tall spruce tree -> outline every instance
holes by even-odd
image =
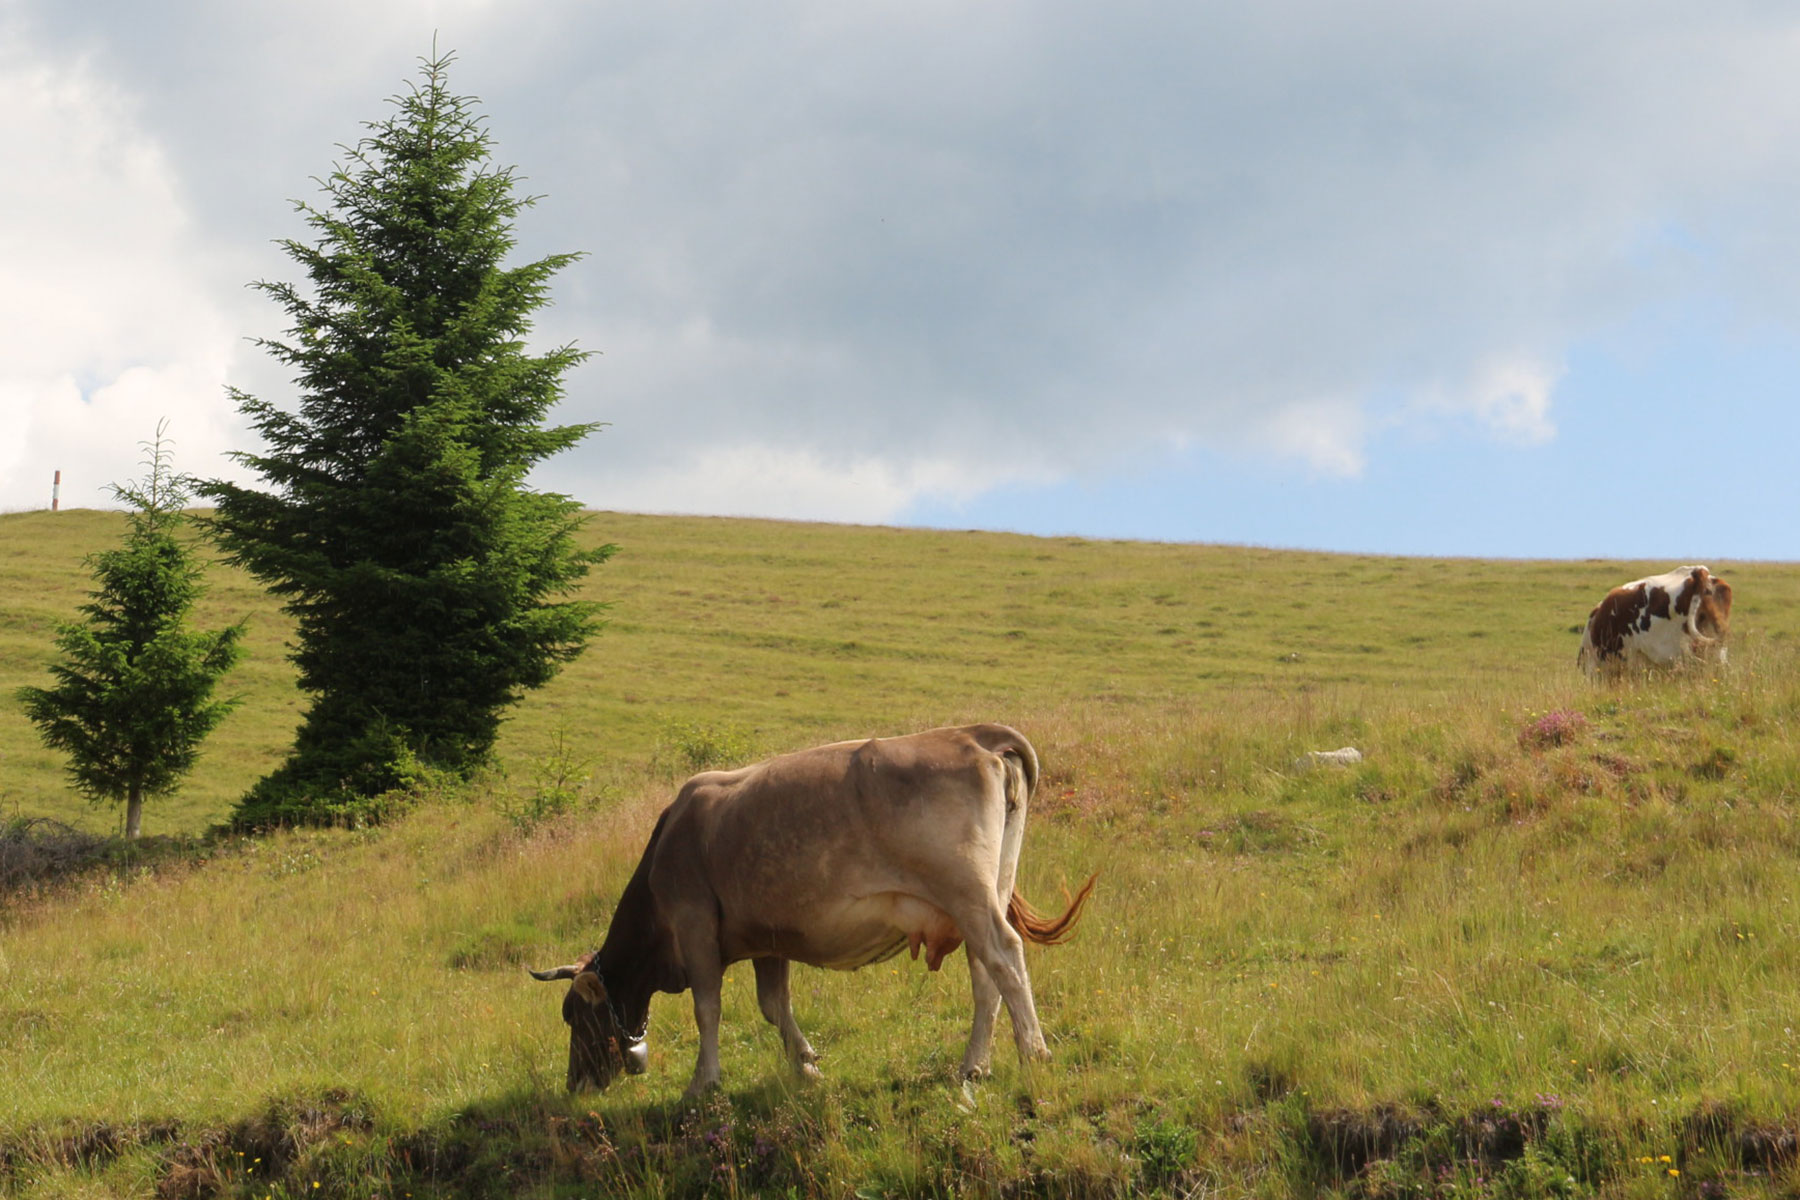
[[[201,590],[202,570],[179,535],[188,482],[172,470],[164,421],[147,447],[149,476],[139,484],[113,486],[114,495],[131,509],[124,543],[91,559],[97,586],[81,609],[86,620],[60,625],[55,642],[63,657],[51,666],[54,688],[21,687],[16,694],[46,745],[69,755],[68,773],[78,790],[95,803],[125,803],[125,837],[138,838],[145,798],[170,793],[194,765],[202,741],[238,701],[212,698],[217,681],[241,657],[241,624],[211,633],[189,630],[188,615]]]
[[[543,426],[568,370],[587,356],[570,346],[530,355],[522,344],[553,274],[580,256],[560,253],[514,268],[501,263],[514,246],[513,221],[535,198],[516,195],[513,171],[490,163],[491,142],[472,99],[445,89],[450,57],[433,55],[410,86],[322,184],[325,205],[298,204],[318,242],[282,241],[312,286],[258,282],[288,313],[290,338],[260,343],[297,374],[297,412],[234,390],[236,402],[266,443],[266,452],[235,455],[267,481],[269,491],[209,480],[197,490],[217,503],[209,530],[227,557],[265,582],[297,622],[292,658],[310,703],[288,760],[238,804],[239,825],[356,821],[378,815],[376,799],[415,780],[421,768],[466,775],[489,755],[504,709],[551,677],[598,630],[599,605],[568,598],[581,579],[614,548],[579,549],[574,538],[582,519],[574,500],[526,486],[529,468],[585,437],[596,425]]]

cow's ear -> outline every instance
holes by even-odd
[[[584,971],[576,976],[571,989],[594,1007],[598,1008],[605,1004],[607,997],[605,987],[597,974],[591,971]]]

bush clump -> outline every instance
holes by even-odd
[[[65,876],[106,861],[114,843],[112,838],[87,832],[50,818],[13,816],[0,821],[0,892],[12,891],[46,880]]]
[[[1538,717],[1520,730],[1519,741],[1521,747],[1530,750],[1541,750],[1573,743],[1583,735],[1587,726],[1586,718],[1577,711],[1565,709],[1555,709]]]

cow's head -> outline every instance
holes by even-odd
[[[1700,597],[1700,608],[1695,627],[1702,635],[1722,640],[1728,633],[1732,594],[1731,586],[1724,580],[1712,575],[1704,568],[1696,568],[1696,575],[1704,577]]]
[[[621,1070],[634,1075],[643,1073],[647,1065],[647,1052],[642,1031],[634,1035],[628,1031],[599,974],[592,967],[593,953],[572,964],[544,971],[529,971],[534,978],[544,981],[567,979],[572,983],[563,1000],[562,1014],[571,1031],[566,1085],[569,1090],[604,1089]]]
[[[1728,632],[1732,592],[1729,584],[1713,575],[1705,565],[1682,569],[1689,572],[1675,601],[1675,611],[1686,621],[1691,621],[1690,629],[1701,638],[1715,642],[1722,641]]]

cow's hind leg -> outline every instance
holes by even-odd
[[[974,1008],[974,1016],[967,1049],[959,1071],[964,1080],[988,1075],[995,1022],[1001,1003],[1001,994],[991,975],[971,950],[968,957]]]
[[[984,968],[1008,1011],[1021,1061],[1045,1060],[1050,1056],[1036,1013],[1024,957],[1022,939],[1006,920],[1005,910],[990,893],[984,893],[966,914],[957,914],[971,960]],[[977,989],[977,1007],[968,1056],[978,1058],[974,1036],[983,1024],[982,994]],[[992,1017],[985,1022],[991,1038]]]
[[[1013,893],[1022,845],[1030,789],[1016,754],[1002,759],[1004,774],[997,799],[1001,814],[1000,847],[995,875],[989,887],[969,896],[952,915],[965,939],[970,966],[974,1008],[971,1036],[961,1068],[966,1079],[987,1072],[995,1021],[1000,1002],[1007,1007],[1022,1062],[1050,1057],[1035,1009],[1023,952],[1023,941],[1007,919],[1006,912]]]
[[[754,961],[759,1006],[764,1017],[780,1031],[786,1053],[797,1072],[805,1078],[818,1078],[820,1073],[816,1065],[818,1056],[800,1030],[792,1013],[789,984],[790,964],[786,958],[759,958]]]

